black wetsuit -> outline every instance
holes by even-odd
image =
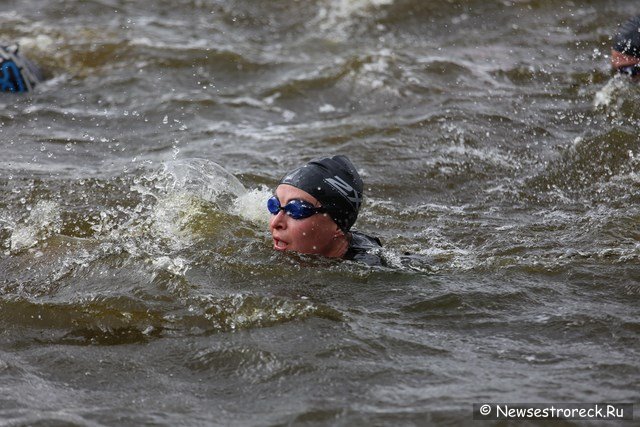
[[[348,260],[352,260],[365,263],[371,266],[379,266],[383,265],[381,258],[377,253],[377,249],[381,249],[382,245],[379,239],[377,238],[366,235],[357,231],[350,231],[350,240],[349,247],[343,258]]]

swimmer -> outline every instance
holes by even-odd
[[[281,180],[274,193],[267,203],[268,210],[272,215],[269,226],[272,234],[274,249],[280,251],[291,251],[359,261],[371,265],[382,265],[381,259],[374,252],[381,247],[380,240],[351,229],[357,218],[363,197],[363,183],[353,164],[346,156],[339,155],[315,160],[290,172]]]
[[[39,68],[25,57],[18,52],[18,47],[16,44],[9,46],[0,45],[0,92],[28,92],[32,91],[36,84],[43,80],[42,74]]]
[[[640,15],[631,19],[621,26],[619,30],[613,38],[613,42],[611,58],[611,68],[621,74],[636,76],[640,74]]]

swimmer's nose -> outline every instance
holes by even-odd
[[[640,62],[640,58],[622,53],[612,49],[611,54],[611,64],[613,69],[619,69],[619,68],[638,64]]]
[[[272,216],[271,223],[271,228],[280,230],[286,228],[286,214],[281,209],[276,215]]]

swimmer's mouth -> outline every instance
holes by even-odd
[[[273,238],[274,248],[276,250],[282,251],[286,250],[287,246],[288,246],[286,242],[283,241],[276,238]]]

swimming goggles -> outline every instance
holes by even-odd
[[[636,65],[632,65],[621,67],[620,66],[617,70],[619,74],[623,74],[635,77],[635,76],[640,75],[640,65],[638,64],[634,64]]]
[[[315,207],[311,204],[302,200],[296,199],[290,200],[285,206],[281,206],[280,202],[276,196],[273,196],[267,200],[267,208],[271,214],[276,215],[281,211],[283,211],[292,218],[298,220],[304,219],[318,213],[325,212],[325,209],[321,207]]]

